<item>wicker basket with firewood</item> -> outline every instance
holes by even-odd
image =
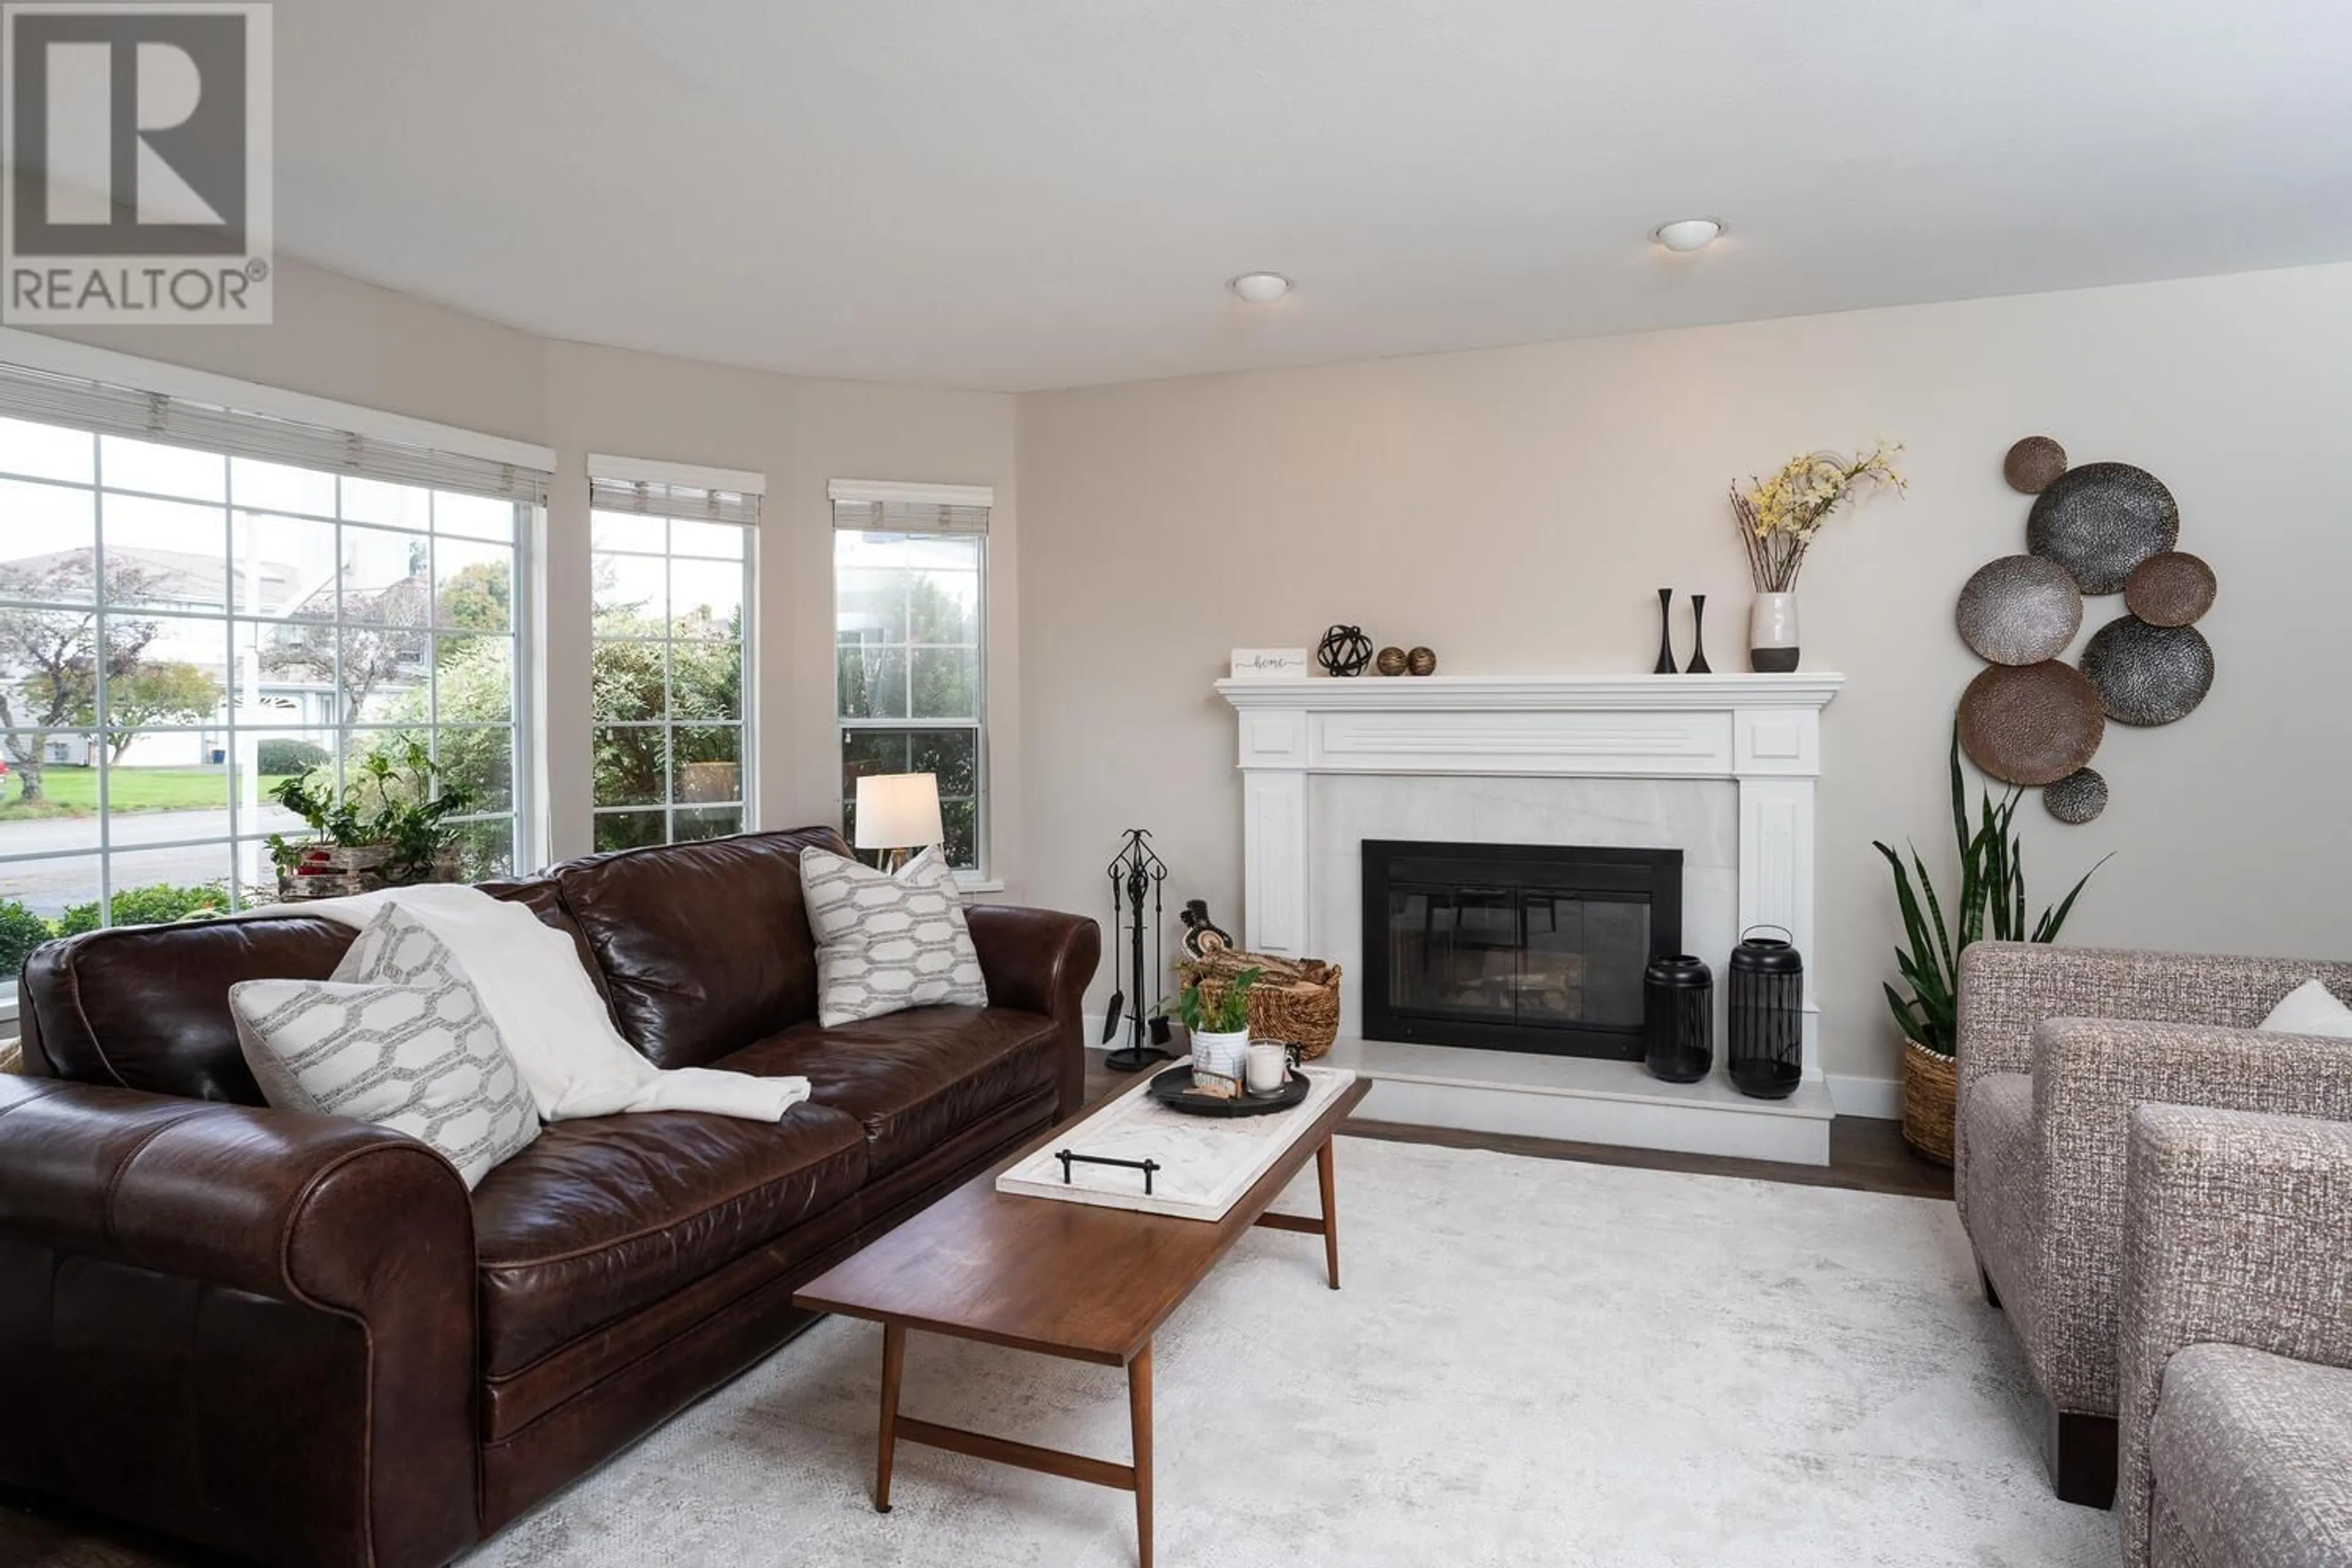
[[[1230,978],[1253,966],[1261,972],[1248,996],[1249,1027],[1252,1037],[1297,1045],[1303,1058],[1313,1059],[1327,1054],[1337,1037],[1340,1013],[1340,966],[1316,959],[1294,960],[1225,948],[1179,963],[1179,973],[1185,984],[1201,985],[1204,1000],[1213,1005]]]

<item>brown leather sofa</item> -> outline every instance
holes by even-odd
[[[798,1285],[1076,1108],[1081,1095],[1080,1005],[1100,950],[1091,920],[1003,906],[970,910],[991,1005],[923,1009],[822,1030],[797,856],[812,841],[842,847],[832,829],[807,829],[596,856],[490,889],[573,935],[624,1035],[656,1064],[809,1076],[814,1096],[776,1125],[676,1112],[558,1122],[468,1194],[454,1170],[418,1142],[362,1123],[268,1110],[243,1062],[225,996],[247,977],[328,975],[353,935],[308,915],[100,931],[38,949],[21,979],[26,1077],[0,1077],[0,1482],[269,1564],[404,1568],[445,1563],[785,1341],[809,1321],[790,1300]]]

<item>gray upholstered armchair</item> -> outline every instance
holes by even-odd
[[[2150,1105],[2135,1111],[2129,1143],[2121,1332],[2121,1474],[2116,1500],[2126,1568],[2336,1568],[2352,1561],[2352,1126],[2342,1122]]]
[[[2352,1040],[2253,1031],[2269,1009],[2303,982],[2317,976],[2339,996],[2352,999],[2352,964],[2140,952],[1980,942],[1962,954],[1958,1004],[1956,1197],[1990,1298],[2007,1308],[2045,1404],[2044,1446],[2053,1488],[2066,1500],[2105,1507],[2115,1492],[2118,1397],[2117,1327],[2126,1134],[2133,1106],[2158,1102],[2352,1121]]]

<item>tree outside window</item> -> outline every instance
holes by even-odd
[[[923,771],[937,776],[949,859],[961,870],[983,870],[985,843],[983,632],[984,535],[872,531],[837,531],[835,551],[837,709],[841,726],[844,831],[854,839],[856,780],[868,775]]]
[[[745,709],[752,531],[750,524],[597,510],[592,514],[593,603],[592,775],[595,847],[599,851],[725,836],[748,826],[750,721]]]
[[[0,416],[0,972],[38,942],[104,925],[184,918],[275,898],[264,841],[299,825],[268,795],[276,780],[320,769],[332,775],[374,752],[423,741],[478,800],[477,811],[458,823],[466,873],[480,879],[516,868],[517,626],[512,592],[526,500],[375,480],[194,447]]]

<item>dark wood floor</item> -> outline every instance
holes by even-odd
[[[1952,1172],[1914,1153],[1901,1138],[1897,1122],[1841,1116],[1832,1123],[1832,1163],[1826,1167],[1800,1166],[1775,1162],[1690,1154],[1354,1120],[1343,1131],[1352,1135],[1630,1167],[1729,1176],[1910,1196],[1951,1199]],[[1090,1051],[1086,1091],[1090,1101],[1133,1084],[1135,1077],[1112,1073],[1101,1065],[1101,1054]]]
[[[1360,1120],[1349,1122],[1343,1131],[1359,1136],[1630,1167],[1717,1175],[1947,1200],[1952,1197],[1952,1172],[1918,1157],[1903,1142],[1896,1122],[1841,1116],[1832,1123],[1832,1163],[1826,1167],[1801,1166],[1769,1161],[1678,1153],[1533,1138],[1436,1129]]]
[[[1356,1121],[1345,1128],[1352,1135],[1557,1159],[1835,1187],[1900,1195],[1950,1199],[1952,1173],[1910,1152],[1894,1122],[1842,1116],[1832,1126],[1832,1164],[1814,1167]],[[27,1507],[25,1500],[0,1491],[0,1563],[11,1568],[194,1568],[219,1562],[90,1517],[61,1515]],[[1090,1053],[1086,1091],[1091,1101],[1135,1083],[1136,1079],[1104,1069],[1098,1053]]]

